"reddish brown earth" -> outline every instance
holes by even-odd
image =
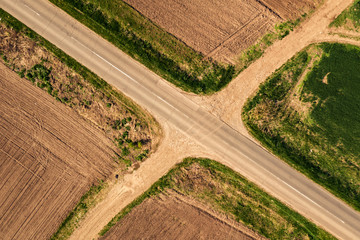
[[[176,193],[165,194],[158,197],[146,199],[143,203],[136,207],[126,216],[115,225],[102,239],[117,239],[121,240],[128,239],[237,239],[242,240],[261,239],[265,239],[242,225],[224,217],[202,205],[189,197],[183,196]]]
[[[0,63],[0,233],[1,239],[48,239],[57,229],[60,224],[77,203],[82,195],[87,191],[92,183],[96,183],[98,179],[103,179],[109,175],[114,168],[113,153],[113,143],[98,130],[92,127],[73,111],[56,101],[44,91],[34,86],[29,82],[21,78]]]
[[[191,47],[207,56],[220,61],[232,62],[234,57],[243,50],[255,43],[257,39],[273,28],[275,24],[283,20],[287,20],[299,17],[303,12],[313,8],[321,1],[301,0],[297,1],[291,0],[267,0],[263,1],[257,0],[231,0],[227,1],[209,0],[171,0],[167,1],[157,0],[124,0],[129,4],[151,20],[184,42]]]

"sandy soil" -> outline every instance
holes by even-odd
[[[336,36],[327,36],[327,28],[332,21],[338,15],[348,6],[353,2],[350,0],[329,0],[319,8],[314,15],[293,32],[282,40],[277,42],[268,48],[262,57],[245,70],[236,78],[223,90],[211,96],[197,96],[193,94],[184,93],[200,105],[246,136],[252,138],[247,131],[241,119],[241,115],[242,109],[247,99],[255,94],[260,84],[266,80],[275,70],[279,68],[289,59],[308,45],[312,43],[323,41],[327,38],[331,41],[339,40],[344,41],[344,39]],[[351,39],[351,42],[357,42]]]
[[[256,62],[241,74],[226,88],[222,91],[209,97],[186,94],[196,102],[222,119],[243,134],[248,135],[246,130],[241,121],[241,109],[247,98],[253,94],[257,89],[260,83],[264,81],[269,75],[295,54],[310,43],[318,41],[318,36],[326,30],[326,28],[333,18],[342,12],[353,0],[328,0],[312,17],[299,28],[281,41],[277,42],[267,50],[263,57]],[[221,157],[209,152],[196,144],[190,139],[175,129],[167,123],[165,119],[156,119],[161,123],[164,133],[164,139],[157,152],[155,153],[135,171],[131,174],[125,175],[124,178],[112,185],[109,193],[104,200],[88,213],[88,216],[80,227],[74,233],[71,239],[89,239],[96,238],[98,233],[110,220],[114,216],[138,196],[146,190],[157,180],[162,176],[175,164],[181,161],[184,157],[195,156],[208,157],[221,162]]]
[[[43,91],[17,75],[2,64],[0,64],[0,183],[0,239],[48,239],[57,229],[59,225],[78,202],[80,198],[97,179],[105,179],[115,168],[113,160],[114,154],[113,144],[109,139],[105,138],[102,132],[92,127],[77,114],[54,99]]]
[[[250,230],[241,224],[230,220],[207,208],[189,197],[172,192],[161,195],[155,198],[151,198],[147,199],[141,204],[135,208],[126,216],[101,239],[237,239],[241,240],[260,239],[265,239]]]
[[[90,239],[97,238],[98,234],[105,225],[119,212],[126,206],[148,189],[151,185],[168,172],[175,164],[180,162],[187,157],[207,157],[216,160],[222,159],[220,157],[201,147],[191,139],[167,123],[165,119],[156,119],[161,123],[164,134],[163,140],[157,151],[149,157],[146,161],[142,163],[138,169],[133,172],[126,175],[110,186],[107,196],[105,196],[103,201],[98,204],[94,209],[90,210],[79,228],[75,230],[70,239],[78,240],[83,239]]]
[[[147,17],[170,33],[183,41],[191,47],[207,56],[220,61],[227,62],[234,62],[233,58],[243,50],[250,46],[260,37],[273,28],[274,25],[282,20],[292,19],[298,17],[304,12],[314,8],[319,1],[303,0],[298,1],[290,0],[283,1],[275,0],[268,0],[264,1],[250,0],[245,1],[235,0],[228,1],[208,0],[173,0],[169,1],[153,0],[149,1],[141,0],[124,0]]]

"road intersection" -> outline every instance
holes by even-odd
[[[0,0],[0,6],[5,10],[84,65],[148,110],[156,117],[160,117],[196,141],[202,146],[215,152],[223,158],[223,162],[272,194],[341,239],[357,239],[360,235],[360,214],[311,181],[276,157],[269,153],[256,143],[241,134],[191,100],[175,88],[109,43],[45,0]]]

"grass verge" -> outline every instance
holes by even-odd
[[[242,223],[266,237],[272,239],[334,239],[334,237],[318,227],[299,214],[289,208],[276,199],[270,196],[258,187],[249,182],[240,175],[229,168],[217,162],[207,159],[201,159],[187,158],[181,163],[177,165],[158,181],[153,186],[114,217],[104,229],[100,233],[101,236],[105,235],[109,230],[112,227],[130,212],[135,207],[141,204],[146,198],[153,197],[170,189],[192,197],[199,201],[209,204],[213,208]]]
[[[211,93],[219,90],[231,81],[235,73],[234,66],[230,65],[226,66],[212,61],[203,60],[203,56],[185,45],[185,44],[168,34],[153,24],[125,3],[121,1],[117,2],[120,11],[118,16],[110,16],[102,11],[96,4],[81,0],[49,0],[89,28],[150,69],[170,82],[186,91],[191,91],[195,93]],[[150,34],[154,34],[161,39],[162,48],[166,48],[166,53],[159,51],[154,45],[152,41],[139,35],[139,31],[144,31]],[[106,5],[106,2],[98,2],[97,4]]]
[[[36,86],[45,90],[57,100],[70,107],[80,114],[85,113],[84,118],[104,131],[105,135],[111,139],[112,135],[107,133],[114,132],[114,142],[119,149],[118,153],[114,150],[114,159],[117,163],[118,171],[126,171],[126,165],[144,161],[149,153],[149,146],[153,145],[152,140],[154,136],[159,133],[160,127],[153,117],[144,111],[132,101],[114,89],[106,82],[95,74],[36,33],[2,9],[0,9],[1,24],[0,28],[1,42],[0,50],[1,61],[20,76],[30,81]],[[89,191],[82,197],[77,205],[64,221],[52,239],[67,239],[84,217],[87,211],[98,202],[98,194],[106,189],[107,183],[101,182],[91,187]],[[93,105],[102,106],[103,112],[115,112],[115,121],[97,121],[88,117],[93,113],[89,110]],[[134,132],[138,132],[144,141],[136,141],[130,136]],[[106,116],[102,115],[95,106],[95,115],[104,117],[104,119],[111,119],[114,114]],[[40,61],[34,65],[26,66],[29,57],[33,61]],[[67,67],[72,70],[60,74],[58,73]],[[84,93],[87,93],[86,97],[92,97],[86,100]],[[25,55],[30,55],[27,59]],[[36,55],[40,52],[40,56]]]
[[[360,77],[359,65],[360,48],[349,45],[323,43],[318,45],[313,45],[298,54],[276,71],[260,88],[256,95],[248,101],[243,110],[242,118],[251,133],[267,148],[304,174],[321,185],[359,211],[360,207],[360,191],[359,187],[360,181],[360,148],[358,143],[360,134],[360,111],[359,107]]]
[[[107,186],[106,182],[101,181],[96,185],[92,186],[81,198],[79,202],[73,210],[61,224],[55,234],[49,239],[51,240],[68,239],[73,232],[77,227],[79,223],[83,218],[89,209],[96,205],[99,200],[97,197],[101,190],[105,189]]]
[[[305,14],[297,20],[284,22],[276,26],[273,32],[266,35],[262,38],[253,46],[246,50],[238,60],[236,65],[224,64],[209,59],[205,59],[201,53],[197,52],[149,20],[123,1],[105,1],[93,0],[89,1],[79,0],[48,0],[63,10],[83,24],[156,73],[165,79],[184,90],[193,92],[199,94],[210,94],[219,91],[224,87],[237,75],[254,61],[260,57],[268,46],[272,44],[276,39],[281,39],[290,33],[299,22],[307,16]]]
[[[330,25],[330,27],[344,27],[349,30],[358,31],[360,27],[360,0],[355,0],[353,4],[347,9],[340,14]]]

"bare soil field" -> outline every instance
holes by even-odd
[[[104,179],[112,172],[115,166],[114,157],[114,144],[99,130],[92,127],[77,114],[54,99],[46,93],[20,77],[0,63],[0,201],[0,233],[1,239],[48,239],[88,189],[90,185],[96,183],[98,179]]]
[[[162,194],[156,197],[147,199],[140,205],[135,208],[110,231],[102,239],[237,239],[241,240],[260,239],[266,239],[241,224],[235,221],[222,216],[189,197],[172,192],[173,193]]]
[[[296,1],[292,0],[262,0],[258,2],[260,2],[273,11],[284,20],[290,20],[298,18],[300,15],[306,13],[311,10],[316,8],[315,7],[322,1],[320,0],[311,1],[307,0]]]
[[[153,117],[147,112],[143,110],[118,92],[112,90],[111,86],[104,86],[99,80],[96,84],[91,84],[92,79],[84,74],[81,74],[75,71],[38,42],[8,27],[4,24],[0,24],[0,62],[3,62],[8,67],[30,81],[35,85],[45,90],[57,100],[71,108],[90,123],[99,129],[103,130],[103,134],[114,142],[117,146],[117,150],[119,167],[125,170],[125,163],[129,165],[143,161],[149,153],[152,153],[160,140],[156,136],[160,131]]]
[[[151,20],[181,40],[194,49],[202,53],[206,56],[221,61],[233,62],[232,58],[248,47],[255,43],[260,37],[273,28],[275,24],[285,20],[290,20],[298,17],[307,10],[315,8],[319,1],[302,0],[298,1],[289,0],[285,1],[273,0],[262,1],[252,0],[243,1],[237,0],[226,1],[208,0],[183,1],[175,0],[167,1],[153,0],[149,1],[141,0],[125,0],[125,1]]]

